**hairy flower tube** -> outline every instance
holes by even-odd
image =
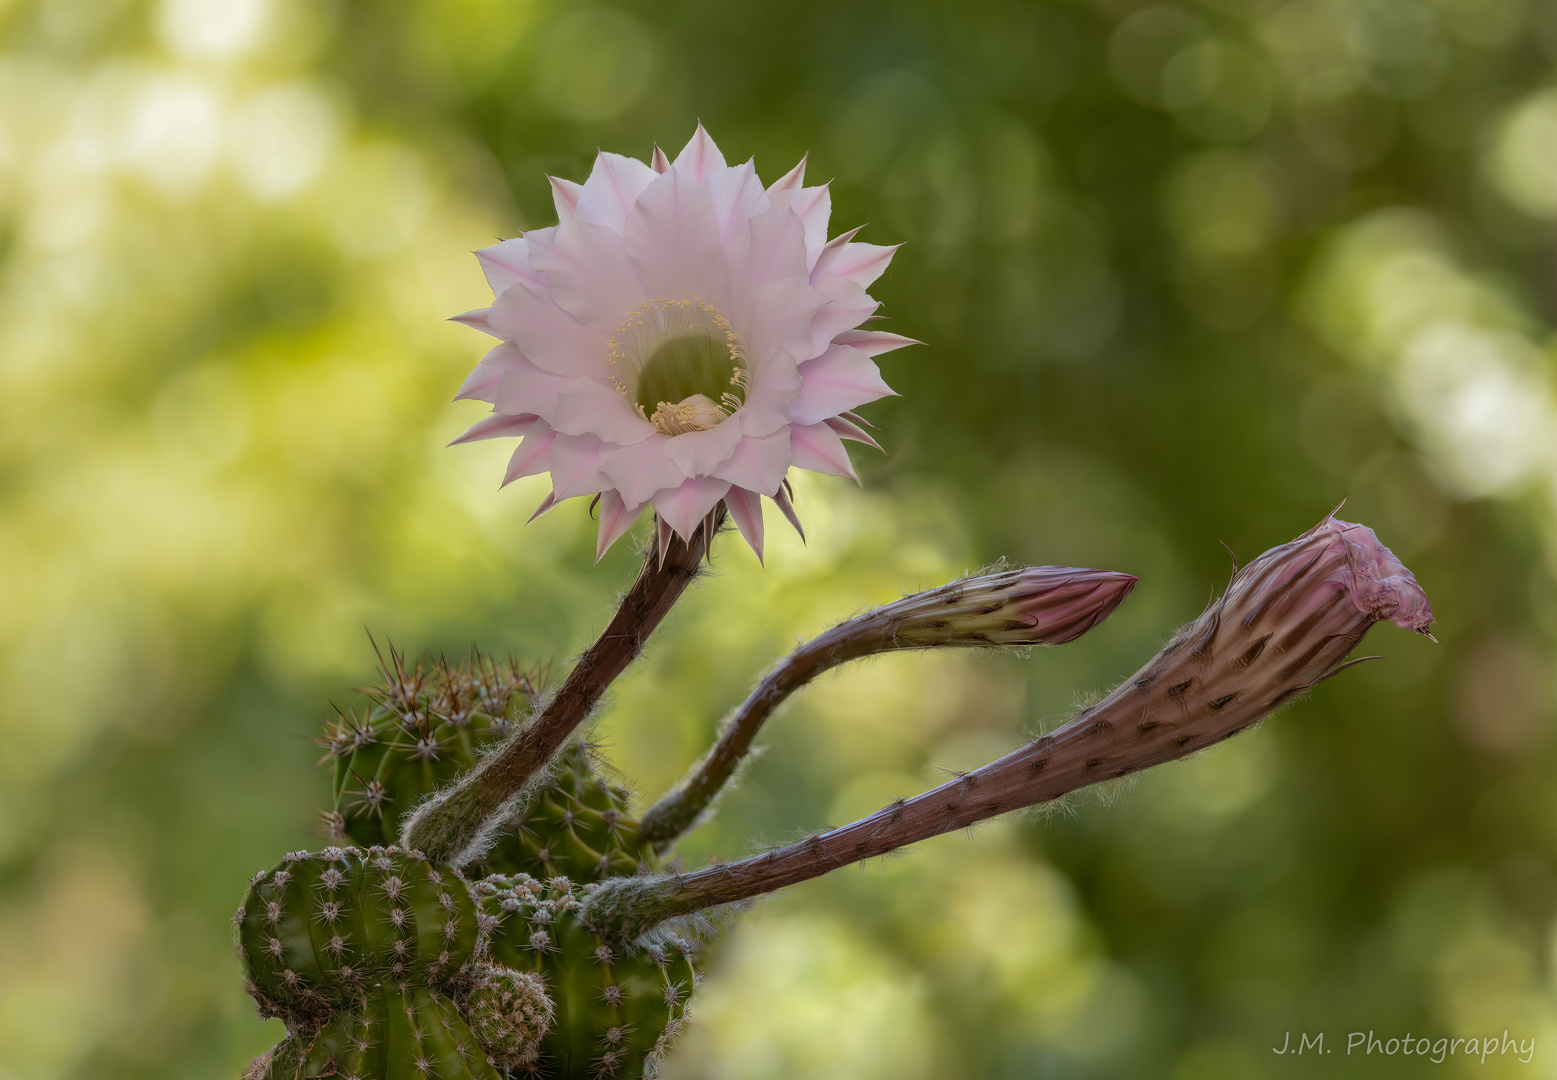
[[[1289,701],[1347,667],[1346,657],[1375,623],[1387,620],[1426,636],[1433,620],[1427,598],[1413,576],[1367,527],[1330,518],[1293,541],[1267,551],[1236,574],[1226,593],[1100,703],[1084,709],[1061,728],[991,763],[914,798],[895,803],[859,821],[741,861],[717,864],[691,873],[614,880],[605,884],[586,902],[583,918],[604,935],[631,940],[665,920],[722,904],[740,901],[1011,811],[1061,797],[1074,790],[1181,758],[1244,731]]]
[[[966,578],[877,607],[847,620],[801,646],[767,674],[725,724],[715,745],[680,785],[644,813],[640,836],[661,851],[695,824],[745,760],[762,725],[789,696],[820,675],[850,661],[885,652],[950,647],[981,648],[1053,646],[1072,642],[1110,616],[1137,583],[1137,577],[1120,572],[1053,566],[1005,570]]]
[[[804,187],[804,163],[765,188],[751,162],[729,167],[702,126],[673,163],[656,149],[652,164],[602,151],[584,184],[552,180],[559,222],[477,252],[496,298],[491,306],[456,317],[502,341],[474,369],[456,396],[490,402],[494,412],[454,441],[522,436],[503,481],[548,472],[553,486],[536,515],[567,499],[591,494],[599,498],[598,558],[652,505],[662,523],[686,542],[720,501],[759,558],[764,544],[760,496],[767,496],[799,528],[785,483],[790,467],[854,477],[843,439],[875,445],[851,410],[891,394],[872,357],[914,342],[896,334],[860,328],[879,306],[866,290],[886,268],[896,248],[853,242],[857,229],[827,240],[830,199],[826,186]]]

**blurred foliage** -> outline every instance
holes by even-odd
[[[1416,570],[1440,616],[1438,648],[1382,628],[1367,643],[1389,659],[1348,673],[1252,734],[1060,813],[1002,822],[793,890],[760,906],[719,949],[671,1078],[1417,1077],[1416,1059],[1344,1056],[1347,1031],[1536,1038],[1536,1063],[1448,1061],[1443,1075],[1557,1073],[1557,812],[1550,670],[1557,627],[1557,419],[1552,373],[1557,296],[1557,7],[1548,0],[1124,0],[573,4],[552,0],[10,0],[0,5],[0,874],[0,1080],[229,1077],[277,1035],[245,1002],[226,926],[250,873],[314,838],[327,783],[303,737],[372,670],[364,625],[413,651],[485,647],[560,664],[599,626],[634,562],[625,544],[596,568],[582,503],[522,528],[544,480],[497,492],[502,446],[440,448],[479,413],[446,402],[484,345],[444,317],[485,302],[473,248],[552,218],[544,172],[581,180],[594,151],[678,147],[700,116],[726,151],[775,177],[809,149],[812,177],[834,176],[835,230],[869,220],[865,240],[908,243],[876,291],[894,328],[929,343],[885,362],[900,398],[873,408],[888,454],[861,455],[862,491],[830,479],[800,484],[811,545],[775,538],[765,572],[734,542],[617,691],[599,733],[649,797],[685,769],[753,677],[798,635],[995,557],[1129,569],[1144,580],[1124,609],[1082,643],[1032,658],[893,657],[829,678],[774,722],[768,753],[683,853],[689,862],[848,818],[993,756],[1133,668],[1228,575],[1222,540],[1243,560],[1300,532],[1342,499]],[[1329,1058],[1274,1056],[1286,1032],[1328,1032]]]

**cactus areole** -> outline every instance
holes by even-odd
[[[393,649],[364,707],[338,712],[321,739],[330,776],[324,820],[330,847],[291,854],[253,878],[233,923],[246,986],[261,1016],[283,1019],[287,1034],[246,1069],[243,1080],[594,1080],[651,1076],[686,1024],[698,981],[696,938],[723,924],[700,914],[1099,782],[1170,762],[1237,734],[1346,667],[1353,648],[1381,620],[1428,635],[1432,611],[1415,578],[1369,529],[1333,518],[1244,566],[1221,596],[1133,675],[1059,729],[948,783],[849,824],[743,860],[667,871],[658,858],[708,815],[780,704],[823,672],[868,656],[907,649],[1060,647],[1101,624],[1137,584],[1130,573],[1063,567],[1005,568],[945,584],[851,617],[797,649],[761,679],[687,777],[635,818],[630,794],[579,731],[706,563],[727,520],[762,555],[761,498],[770,498],[798,529],[786,476],[790,467],[853,475],[840,439],[874,444],[853,409],[890,393],[871,358],[911,342],[894,334],[859,329],[877,305],[866,293],[894,250],[827,236],[827,189],[804,187],[801,167],[764,189],[750,164],[729,168],[702,128],[673,163],[656,150],[651,165],[603,152],[585,185],[554,181],[560,224],[479,252],[497,300],[461,319],[503,340],[473,371],[459,396],[491,402],[495,412],[456,441],[521,435],[505,480],[550,471],[553,488],[540,510],[582,493],[597,497],[600,554],[648,507],[655,511],[639,570],[605,629],[549,695],[526,670],[482,658],[410,665]]]

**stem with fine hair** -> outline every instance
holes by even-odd
[[[1084,787],[1187,756],[1247,729],[1277,708],[1348,666],[1345,659],[1372,624],[1386,618],[1425,634],[1432,618],[1425,597],[1412,576],[1364,529],[1328,520],[1307,535],[1261,556],[1237,575],[1227,593],[1178,633],[1160,653],[1096,705],[1082,710],[1061,728],[989,764],[912,799],[899,801],[859,821],[757,856],[688,873],[609,880],[592,892],[581,915],[585,923],[612,940],[632,941],[668,919],[751,898],[1015,810],[1054,799]]]
[[[796,650],[764,678],[732,716],[714,746],[679,786],[656,801],[640,822],[640,836],[661,852],[695,823],[745,759],[760,728],[786,698],[818,676],[849,661],[884,652],[945,647],[992,648],[1058,645],[1073,641],[1106,618],[1132,589],[1137,578],[1125,573],[1067,567],[1045,566],[1010,569],[966,578],[880,606],[839,624]]]
[[[725,506],[721,502],[685,543],[662,526],[658,546],[651,540],[638,576],[621,601],[609,625],[579,659],[562,686],[531,719],[453,785],[431,797],[414,810],[402,831],[405,846],[422,851],[430,860],[457,863],[478,845],[490,821],[537,777],[542,776],[556,754],[597,705],[604,691],[639,654],[647,639],[697,575],[711,538],[723,522]]]
[[[746,758],[761,727],[787,697],[827,670],[889,647],[881,636],[845,632],[852,624],[844,624],[800,647],[762,679],[724,727],[716,743],[683,783],[660,798],[642,817],[639,835],[661,853],[678,837],[691,828]]]

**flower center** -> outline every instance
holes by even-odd
[[[714,427],[743,405],[749,373],[746,343],[717,309],[698,300],[649,300],[629,316],[610,341],[609,355],[617,376],[615,387],[661,433],[672,436]]]

